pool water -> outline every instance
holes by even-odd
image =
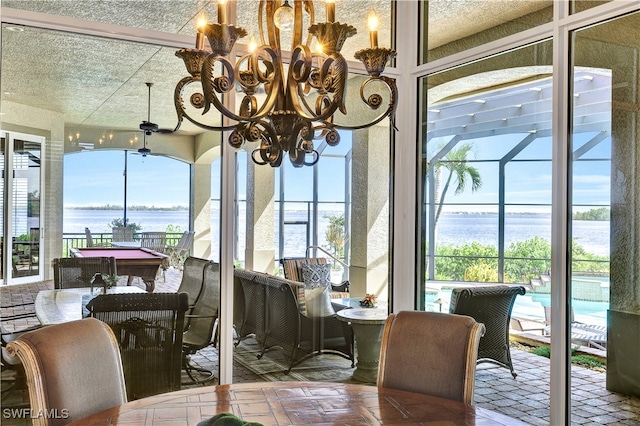
[[[512,316],[540,319],[545,320],[544,307],[550,305],[550,294],[533,294],[517,295],[512,312]],[[601,325],[606,325],[607,311],[610,305],[606,302],[594,302],[590,301],[574,300],[572,303],[576,321],[588,324]],[[429,290],[425,295],[425,309],[428,311],[439,312],[449,312],[449,302],[451,298],[451,288],[444,288],[438,291]],[[434,302],[439,299],[445,301],[441,308],[439,304]]]

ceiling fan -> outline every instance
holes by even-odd
[[[169,129],[160,129],[156,123],[151,122],[150,118],[151,96],[151,88],[154,84],[150,82],[145,83],[148,88],[148,111],[147,120],[142,122],[139,126],[140,129],[143,130],[146,136],[150,136],[153,133],[173,133],[173,130]]]
[[[154,84],[150,82],[145,83],[148,88],[148,109],[147,120],[142,122],[138,127],[144,132],[143,137],[143,147],[137,150],[139,154],[140,154],[144,157],[151,153],[151,149],[147,148],[146,141],[147,136],[149,136],[153,133],[173,133],[173,130],[167,129],[160,129],[156,123],[151,122],[150,118],[151,96],[151,88]]]
[[[151,151],[148,147],[147,149],[146,140],[147,134],[146,131],[143,135],[143,147],[138,149],[137,152],[143,156],[141,157],[146,157],[147,155],[151,153]]]

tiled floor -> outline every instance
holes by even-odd
[[[477,369],[475,399],[477,405],[517,418],[531,425],[549,425],[549,359],[520,350],[512,349],[512,358],[518,376],[514,380],[507,370],[490,364],[480,364]],[[598,425],[631,425],[640,426],[640,399],[610,392],[605,389],[606,374],[579,367],[572,367],[572,424],[593,426]],[[300,373],[311,380],[324,381],[350,381],[351,370],[348,360],[323,354],[300,365]],[[32,300],[40,289],[50,287],[50,283],[5,287],[0,289],[2,305],[21,303],[27,303]],[[160,277],[156,284],[156,291],[175,291],[180,281],[180,272],[171,269],[166,272],[166,282]],[[217,368],[218,357],[215,348],[206,348],[193,357],[195,362],[208,368]],[[240,382],[264,380],[259,375],[237,362],[234,365],[234,382]],[[33,323],[34,318],[14,324],[20,328]],[[8,425],[27,424],[3,419],[1,423]],[[3,317],[12,313],[8,310],[3,308],[1,313]],[[281,376],[283,380],[291,380],[296,378]],[[317,363],[306,368],[302,369],[307,363]],[[275,353],[264,356],[277,357]]]

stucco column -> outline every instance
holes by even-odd
[[[210,258],[212,254],[211,239],[211,184],[211,165],[197,163],[192,166],[192,207],[194,236],[193,255],[199,257],[206,259]],[[193,185],[196,181],[199,185]]]
[[[372,293],[385,300],[388,298],[390,219],[390,193],[389,130],[388,126],[375,126],[368,129],[353,132],[352,182],[350,247],[351,252],[349,276],[351,284],[350,292],[353,297],[359,297],[367,293]]]
[[[614,109],[612,113],[612,136],[611,214],[610,308],[608,312],[607,363],[607,389],[618,392],[640,396],[640,367],[638,349],[640,342],[640,261],[638,254],[640,247],[640,174],[637,169],[640,162],[640,152],[637,131],[639,123],[637,112]]]
[[[197,257],[218,260],[220,254],[212,252],[211,196],[212,192],[211,183],[211,163],[220,156],[220,148],[221,134],[217,132],[205,132],[195,137],[194,160],[191,171],[191,198],[190,202],[191,218],[191,226],[194,233],[193,249],[192,254]],[[219,224],[213,224],[217,231]]]
[[[249,155],[247,157],[246,228],[245,269],[269,273],[274,273],[275,261],[274,237],[275,231],[274,222],[275,176],[273,168],[265,165],[261,166],[254,164]]]

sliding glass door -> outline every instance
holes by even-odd
[[[41,280],[43,275],[41,264],[42,254],[41,200],[42,192],[42,165],[44,138],[36,136],[4,131],[2,135],[1,149],[2,161],[2,176],[1,199],[3,211],[2,220],[2,258],[1,277],[4,284],[31,282]]]

